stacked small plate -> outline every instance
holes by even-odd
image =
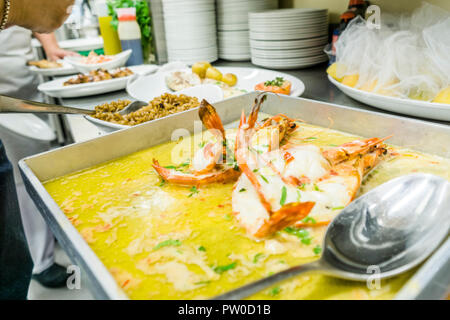
[[[181,61],[190,65],[198,61],[205,61],[212,62],[218,59],[216,28],[215,0],[162,0],[167,51],[169,61]]]
[[[248,13],[274,9],[278,8],[278,0],[217,0],[217,20],[219,57],[223,59],[234,61],[241,61],[250,60],[251,56],[250,52],[249,39]]]
[[[323,50],[328,40],[328,13],[326,9],[317,9],[296,8],[292,9],[283,9],[252,13],[249,13],[249,18],[251,59],[253,64],[269,68],[280,69],[287,69],[307,67],[326,61],[328,59]]]

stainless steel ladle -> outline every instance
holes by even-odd
[[[430,174],[411,174],[394,179],[381,185],[360,197],[347,206],[331,223],[328,228],[324,240],[322,257],[318,260],[311,263],[293,267],[263,279],[216,297],[214,299],[243,299],[279,282],[306,272],[317,271],[327,275],[349,280],[366,281],[376,273],[379,279],[389,278],[404,272],[418,265],[428,257],[448,235],[450,224],[450,183],[444,179]]]

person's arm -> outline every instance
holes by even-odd
[[[52,61],[56,61],[65,57],[65,56],[69,56],[78,55],[78,54],[74,52],[61,49],[58,44],[55,36],[54,33],[44,34],[35,32],[34,35],[40,42],[42,45],[46,54],[48,60]]]
[[[17,25],[31,30],[36,32],[45,33],[52,32],[60,26],[70,14],[71,8],[75,0],[10,0],[10,12],[7,27]],[[0,0],[0,14],[3,18],[5,0]]]

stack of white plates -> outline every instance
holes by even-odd
[[[301,68],[324,62],[328,59],[323,50],[328,40],[328,13],[326,9],[317,9],[295,8],[293,9],[283,9],[261,12],[249,13],[249,18],[251,59],[253,64],[269,68],[282,69]]]
[[[250,52],[249,39],[248,12],[256,12],[278,8],[278,0],[217,0],[217,20],[219,57],[223,59],[234,61],[241,61],[250,60],[251,56]]]
[[[187,64],[192,64],[198,61],[205,61],[212,62],[218,59],[216,29],[215,0],[162,0],[167,51],[169,61],[181,61]]]

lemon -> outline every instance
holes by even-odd
[[[341,82],[343,84],[351,87],[355,87],[359,79],[359,74],[351,74],[353,75],[348,75],[344,76]]]
[[[337,77],[337,72],[338,66],[340,70],[343,67],[342,64],[338,65],[338,63],[334,63],[328,67],[326,71],[329,75],[338,81],[341,82],[343,78],[342,77],[340,78]]]
[[[217,69],[213,67],[209,67],[206,71],[205,77],[211,79],[219,81],[222,81],[222,73]]]
[[[432,101],[432,102],[439,103],[450,104],[450,85],[449,87],[442,89],[436,96]]]
[[[208,62],[197,62],[192,65],[192,72],[196,74],[201,78],[205,78],[206,70],[211,67],[211,64]]]
[[[225,83],[230,86],[234,86],[237,82],[237,77],[236,75],[231,73],[228,73],[224,75],[223,74],[222,81]]]

